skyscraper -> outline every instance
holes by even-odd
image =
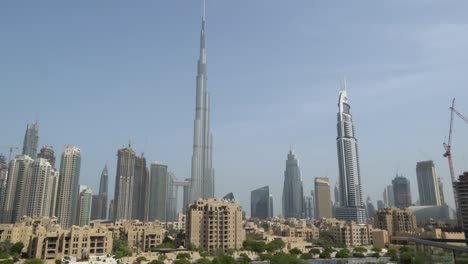
[[[314,179],[315,191],[315,219],[328,218],[332,218],[330,185],[328,177],[318,177]]]
[[[167,189],[169,184],[168,165],[158,162],[152,162],[150,168],[150,186],[149,191],[150,195],[149,212],[149,216],[148,220],[151,221],[157,220],[162,221],[167,221],[166,217],[167,209],[167,198],[168,194]]]
[[[303,189],[303,185],[301,173],[298,160],[293,150],[290,150],[287,157],[286,164],[286,168],[284,174],[283,197],[283,216],[287,218],[291,217],[299,219],[303,218],[304,207],[303,204],[304,200]]]
[[[99,189],[99,193],[95,195],[93,195],[92,199],[91,220],[100,219],[105,219],[107,218],[107,214],[108,208],[107,209],[108,197],[108,173],[107,164],[106,164],[101,174],[100,181]]]
[[[9,164],[8,176],[3,204],[3,212],[1,216],[3,223],[15,223],[20,217],[26,213],[26,208],[29,201],[29,189],[32,172],[32,167],[33,159],[26,155],[20,155],[11,160]]]
[[[40,152],[38,153],[38,157],[46,159],[50,164],[52,168],[55,168],[55,162],[56,160],[55,153],[52,146],[48,145],[46,145],[40,149]]]
[[[205,199],[214,197],[214,170],[212,164],[212,135],[210,129],[210,97],[207,86],[207,62],[205,40],[205,17],[203,14],[202,21],[202,25],[200,43],[200,51],[198,63],[198,68],[196,80],[196,110],[194,124],[194,137],[191,174],[191,196],[191,202],[201,198]]]
[[[91,214],[92,204],[92,190],[86,186],[82,186],[82,190],[80,192],[78,202],[78,217],[76,223],[80,226],[89,225],[90,218]]]
[[[27,125],[27,128],[25,134],[23,146],[23,152],[22,150],[23,155],[27,155],[33,159],[37,157],[38,144],[39,138],[38,134],[39,132],[39,124],[37,121],[35,122]]]
[[[354,221],[359,224],[364,224],[366,220],[366,214],[363,202],[358,150],[357,140],[355,136],[355,131],[350,110],[351,107],[349,103],[345,84],[343,89],[339,94],[338,106],[339,110],[337,116],[337,130],[338,134],[336,139],[337,141],[339,176],[340,200],[340,204],[335,210],[335,215],[337,219],[350,221]]]
[[[52,217],[56,216],[57,196],[58,192],[59,177],[59,173],[60,172],[53,168],[52,167],[49,180],[48,197],[48,214],[51,218]]]
[[[5,195],[6,186],[8,169],[8,163],[7,165],[6,157],[0,154],[0,214],[3,214],[3,202]],[[2,217],[0,217],[0,224],[2,220]]]
[[[61,160],[58,189],[57,194],[57,200],[56,215],[60,223],[63,228],[68,228],[76,223],[78,206],[79,184],[81,161],[81,153],[80,149],[74,146],[66,146],[62,154]]]
[[[406,208],[410,206],[411,206],[412,202],[411,198],[410,181],[406,178],[405,177],[396,175],[396,176],[392,181],[394,197],[394,205],[399,208]]]
[[[393,185],[388,185],[386,188],[387,200],[387,204],[385,205],[390,206],[395,206],[395,201],[394,194]]]
[[[335,201],[334,205],[335,207],[339,207],[340,198],[340,194],[338,182],[335,184],[334,191],[334,200],[335,198],[334,203]]]
[[[375,208],[375,207],[369,195],[366,200],[366,203],[367,215],[370,220],[374,215],[376,211]]]
[[[420,203],[421,206],[427,206],[431,205],[438,206],[442,205],[441,201],[439,179],[433,160],[417,162],[416,169],[418,187]]]
[[[314,197],[309,195],[304,197],[304,218],[307,219],[314,219]]]
[[[134,175],[135,161],[136,158],[135,153],[129,143],[129,146],[125,148],[119,149],[117,155],[118,158],[117,163],[117,168],[115,186],[114,198],[113,219],[118,220],[129,220],[132,218],[133,188]]]
[[[270,197],[269,186],[265,186],[251,191],[251,217],[254,218],[264,219],[272,217],[272,212],[270,212]]]
[[[146,163],[146,160],[142,152],[141,157],[136,157],[135,160],[134,178],[133,185],[133,196],[132,215],[132,219],[136,219],[144,221],[146,216],[147,210],[147,190],[149,183],[149,175]]]
[[[458,204],[459,212],[457,212],[458,217],[462,218],[457,220],[462,229],[465,235],[465,237],[468,237],[468,172],[464,172],[463,174],[459,176],[458,180],[454,183],[454,188],[457,194],[458,198]]]
[[[50,212],[50,206],[47,204],[51,201],[48,200],[49,196],[49,188],[52,170],[51,164],[45,159],[41,158],[34,159],[32,166],[32,173],[30,183],[29,196],[29,200],[27,206],[26,215],[32,217],[36,217],[49,216]]]

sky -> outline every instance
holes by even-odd
[[[315,177],[330,177],[333,186],[337,180],[336,119],[338,96],[342,80],[346,78],[349,98],[358,140],[364,200],[369,195],[375,204],[397,172],[411,179],[413,203],[417,201],[416,161],[434,160],[443,183],[447,203],[454,205],[447,162],[443,157],[443,142],[448,133],[450,102],[456,97],[458,110],[468,116],[468,51],[468,1],[351,1],[207,0],[206,7],[208,70],[208,85],[211,96],[211,123],[214,139],[215,192],[218,198],[232,191],[244,209],[250,214],[250,191],[268,184],[274,197],[275,213],[280,213],[285,161],[290,147],[294,149],[300,161],[305,192],[309,194]],[[97,190],[101,171],[106,163],[110,168],[110,191],[114,189],[117,150],[130,140],[137,153],[143,152],[148,161],[164,161],[179,179],[190,177],[195,99],[195,81],[202,13],[202,0],[134,1],[105,0],[95,1],[11,1],[0,2],[0,105],[3,113],[0,117],[0,145],[22,146],[26,124],[38,119],[40,124],[39,146],[52,145],[59,156],[65,145],[75,145],[82,149],[81,183]],[[468,125],[456,117],[452,151],[456,174],[468,169]]]

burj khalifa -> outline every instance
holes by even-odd
[[[212,164],[212,134],[210,130],[210,97],[207,86],[207,61],[205,41],[205,14],[203,14],[202,21],[202,25],[200,41],[200,51],[198,63],[198,68],[196,80],[196,102],[194,126],[193,150],[190,187],[190,202],[193,202],[200,198],[214,198],[214,170]]]

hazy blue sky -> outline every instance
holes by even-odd
[[[411,179],[413,202],[418,199],[415,169],[416,161],[434,159],[443,182],[447,201],[453,205],[447,161],[442,157],[442,143],[448,131],[449,106],[452,98],[457,97],[459,110],[468,116],[468,22],[466,1],[298,1],[250,0],[220,1],[208,0],[207,9],[208,86],[212,97],[212,128],[214,135],[214,164],[216,171],[216,193],[220,197],[232,190],[246,211],[250,213],[250,191],[268,184],[272,190],[276,212],[280,211],[286,154],[292,144],[299,158],[306,192],[313,188],[313,177],[329,176],[334,184],[337,178],[336,131],[337,102],[341,79],[346,76],[359,145],[364,197],[369,194],[375,203],[398,171]],[[114,189],[116,151],[131,138],[136,152],[144,152],[149,161],[164,161],[179,178],[190,177],[195,94],[195,81],[202,3],[194,0],[146,1],[0,1],[0,94],[1,102],[0,145],[22,145],[26,124],[40,115],[40,146],[51,143],[59,155],[65,144],[74,144],[82,149],[82,170],[80,182],[97,189],[100,173],[106,161],[110,168],[110,190]],[[468,170],[468,125],[456,119],[453,152],[456,171]]]

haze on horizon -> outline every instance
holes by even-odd
[[[443,157],[442,143],[448,132],[449,106],[453,97],[457,98],[457,109],[468,116],[468,75],[466,71],[468,64],[468,18],[465,14],[468,4],[463,1],[395,1],[380,3],[372,1],[319,3],[314,1],[239,0],[235,1],[207,1],[206,29],[208,66],[208,88],[211,94],[211,126],[213,133],[213,164],[216,171],[215,193],[218,198],[232,191],[246,212],[250,213],[250,191],[268,184],[274,197],[275,213],[280,213],[285,161],[291,145],[300,159],[305,193],[311,193],[314,177],[330,177],[334,186],[337,179],[336,120],[338,94],[341,80],[346,77],[351,108],[358,141],[364,201],[369,194],[375,204],[396,173],[402,174],[411,180],[413,203],[418,199],[415,168],[417,161],[433,159],[444,185],[445,200],[453,208],[453,198],[447,162]],[[40,117],[39,146],[53,145],[58,159],[65,145],[75,145],[82,149],[81,183],[97,190],[101,170],[107,162],[109,169],[109,189],[113,191],[117,149],[131,140],[136,153],[144,152],[148,161],[164,161],[178,178],[190,178],[195,100],[195,82],[202,9],[201,1],[91,1],[75,2],[51,1],[32,2],[6,1],[0,3],[0,59],[2,109],[0,145],[22,145],[26,124]],[[468,126],[456,117],[452,153],[457,174],[468,169]],[[0,153],[8,154],[6,149],[0,149]]]

